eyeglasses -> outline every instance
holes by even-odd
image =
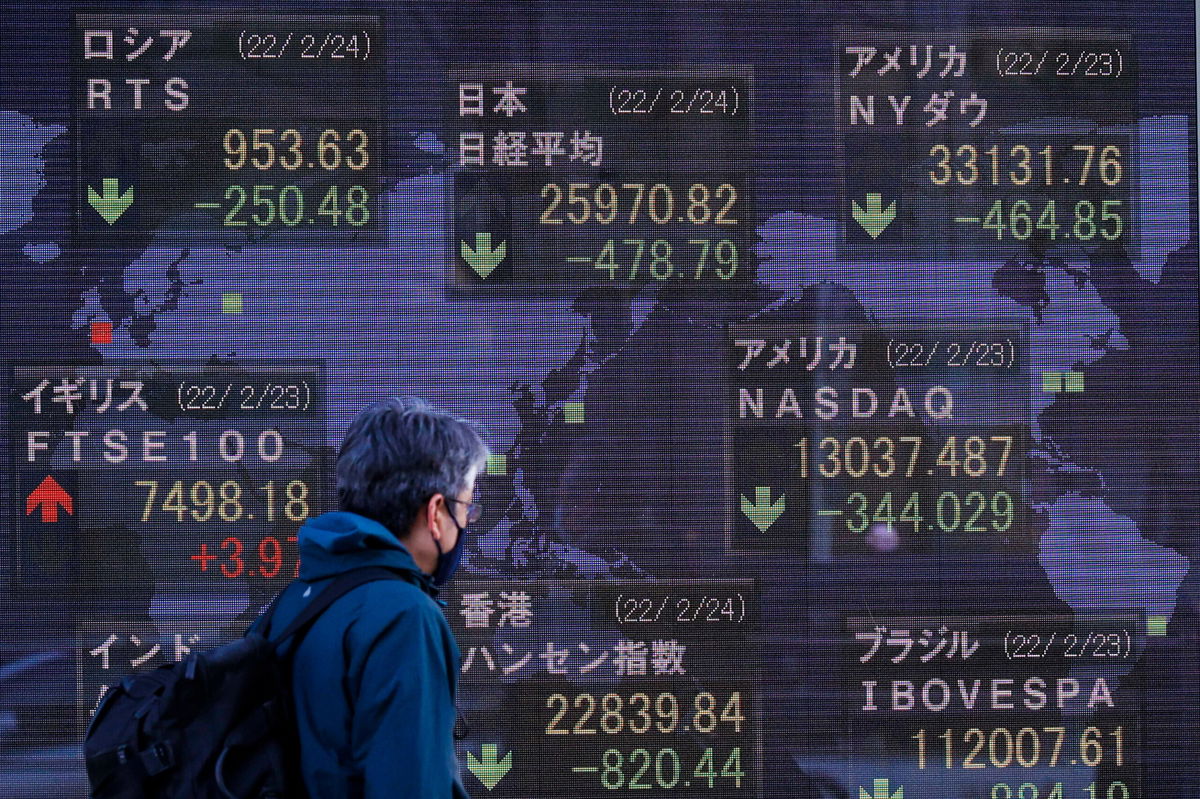
[[[468,503],[452,498],[444,497],[446,502],[450,502],[467,505],[467,524],[472,524],[478,521],[481,517],[483,513],[483,505],[473,502]]]

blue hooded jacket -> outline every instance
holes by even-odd
[[[270,626],[276,635],[336,576],[355,567],[377,565],[414,572],[417,581],[383,580],[359,586],[334,602],[311,626],[297,649],[290,639],[278,652],[291,660],[292,684],[305,784],[313,799],[376,799],[406,797],[425,799],[466,799],[454,747],[455,695],[460,653],[435,588],[397,538],[380,523],[350,512],[331,512],[309,520],[299,531],[300,577],[283,592]],[[249,628],[261,634],[261,618]]]

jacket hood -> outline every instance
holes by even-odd
[[[261,614],[251,627],[258,634],[275,629],[274,638],[319,596],[324,582],[306,585],[367,564],[417,573],[419,579],[373,581],[356,601],[335,600],[300,638],[291,638],[274,651],[289,660],[291,720],[303,757],[298,766],[304,781],[303,795],[328,799],[363,799],[365,795],[430,799],[470,799],[462,785],[453,734],[456,716],[454,701],[462,657],[445,614],[445,602],[428,593],[432,582],[420,573],[410,553],[384,525],[357,514],[339,511],[309,519],[298,534],[301,557],[300,577],[280,593],[272,618]]]
[[[413,572],[424,589],[433,594],[437,593],[432,581],[417,565],[409,552],[393,533],[380,523],[366,517],[346,511],[334,511],[309,519],[301,528],[298,535],[299,552],[301,561],[299,580],[310,582],[338,575],[350,570],[366,566],[381,566]]]

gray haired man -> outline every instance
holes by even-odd
[[[474,502],[475,480],[485,467],[488,451],[474,425],[415,398],[393,398],[367,408],[349,425],[337,461],[338,510],[309,520],[299,531],[300,576],[280,597],[270,627],[281,631],[326,584],[350,569],[379,565],[407,574],[410,580],[381,580],[358,586],[333,603],[314,623],[293,653],[286,642],[279,653],[289,660],[303,776],[309,795],[323,799],[405,797],[466,799],[453,744],[454,704],[460,653],[436,595],[459,564],[467,526],[478,519],[482,509]]]

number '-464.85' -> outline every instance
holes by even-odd
[[[1072,240],[1091,242],[1099,238],[1108,241],[1119,240],[1125,231],[1122,200],[1080,200],[1060,216],[1056,200],[1048,200],[1039,208],[1026,200],[1017,200],[1007,203],[1003,200],[996,200],[989,208],[981,223],[983,228],[994,232],[997,240],[1007,238],[1022,241],[1035,237],[1053,242]]]

